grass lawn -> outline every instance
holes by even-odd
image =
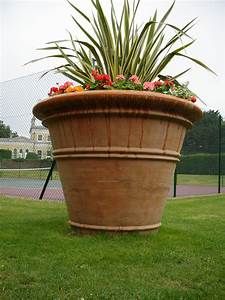
[[[1,197],[0,204],[0,255],[0,299],[30,299],[34,300],[60,299],[113,299],[117,300],[150,299],[225,299],[225,196],[201,197],[183,200],[171,200],[167,204],[161,228],[158,234],[146,235],[131,234],[131,235],[110,236],[102,234],[97,236],[73,236],[67,223],[67,216],[64,204],[59,202],[36,201],[7,198]]]
[[[182,174],[178,174],[177,179],[177,184],[194,185],[208,185],[217,186],[218,184],[218,176],[216,175],[200,175]],[[22,170],[12,171],[4,171],[2,168],[0,171],[0,178],[17,178],[38,179],[46,179],[48,174],[48,170],[42,170],[38,169],[37,171],[26,171]],[[57,171],[53,171],[52,175],[52,179],[57,180],[59,180],[59,176]],[[222,186],[225,186],[225,175],[221,176],[221,182]]]
[[[177,184],[194,185],[204,185],[211,186],[209,185],[216,186],[218,185],[218,176],[216,175],[200,175],[182,174],[178,174],[177,177]],[[225,175],[221,176],[221,183],[224,187],[225,183]]]
[[[49,170],[43,170],[39,169],[35,170],[28,170],[30,171],[24,170],[10,170],[4,171],[6,170],[2,169],[0,171],[0,178],[18,178],[37,179],[46,179],[49,172]],[[57,171],[53,171],[52,175],[52,179],[56,180],[59,179],[59,176]]]

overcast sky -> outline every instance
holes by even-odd
[[[67,38],[67,34],[66,29],[70,30],[74,35],[79,35],[70,16],[73,12],[72,8],[63,0],[0,0],[1,41],[0,62],[0,81],[4,82],[13,79],[30,74],[42,71],[56,65],[56,61],[42,62],[33,64],[26,66],[22,66],[26,62],[45,54],[35,50],[35,49],[43,46],[48,41]],[[174,9],[169,18],[168,22],[181,27],[193,18],[198,16],[198,21],[191,33],[193,37],[197,40],[187,54],[203,61],[219,75],[217,77],[211,74],[200,67],[182,58],[177,59],[162,73],[174,75],[191,66],[192,70],[184,76],[181,81],[190,81],[190,87],[194,91],[207,103],[206,109],[218,109],[225,117],[225,102],[224,87],[225,77],[224,73],[225,67],[225,41],[224,37],[225,21],[225,0],[202,0],[192,1],[177,0]],[[24,99],[24,94],[29,87],[21,85],[16,100],[15,98],[16,91],[9,97],[6,92],[2,93],[0,118],[4,119],[5,115],[12,115],[11,109],[15,115],[20,113],[27,104]],[[138,23],[141,24],[154,14],[155,9],[157,8],[160,16],[171,5],[172,1],[164,0],[153,1],[149,0],[142,0],[141,3],[138,16]],[[91,7],[90,0],[72,0],[80,9],[86,13],[91,13]],[[37,100],[48,92],[48,86],[43,84],[41,95],[29,92],[31,98],[29,102],[29,110]],[[122,0],[114,0],[116,9],[120,9],[122,5]],[[105,7],[109,6],[110,0],[101,0]],[[11,102],[18,102],[18,108],[11,107]],[[36,90],[40,87],[40,83],[32,89]],[[9,86],[13,86],[13,80],[10,85],[8,82],[8,91],[10,90]],[[2,83],[2,91],[7,84]],[[3,103],[8,101],[8,105]],[[17,127],[14,123],[12,127]]]

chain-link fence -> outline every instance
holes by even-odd
[[[222,117],[218,111],[208,110],[210,111],[205,112],[203,118],[189,131],[187,133],[182,151],[181,160],[177,167],[174,177],[174,186],[173,195],[175,196],[202,195],[220,193],[225,193],[225,123],[222,118]]]
[[[35,74],[0,83],[1,97],[0,102],[1,106],[0,117],[0,194],[7,195],[37,198],[43,197],[49,199],[56,199],[63,200],[63,194],[62,189],[56,166],[51,170],[53,161],[51,153],[51,143],[49,134],[47,129],[42,126],[32,115],[32,109],[38,100],[46,97],[50,87],[66,81],[65,77],[59,74],[55,74],[51,72],[41,79],[40,78],[44,72],[40,72]],[[188,131],[184,144],[182,152],[181,160],[177,167],[174,177],[174,181],[171,185],[171,196],[184,196],[214,194],[220,192],[225,194],[225,123],[218,111],[206,111],[201,121],[194,125],[192,129]],[[49,174],[49,181],[45,182]]]
[[[0,135],[0,190],[1,194],[26,197],[39,198],[48,174],[52,164],[52,151],[51,142],[48,130],[42,126],[40,122],[33,117],[32,112],[33,106],[41,99],[47,97],[50,87],[62,83],[66,81],[65,76],[51,72],[46,75],[42,78],[41,77],[44,72],[40,72],[0,83],[1,97],[0,123],[1,128]],[[45,198],[54,199],[63,199],[63,194],[57,170],[55,169],[52,174],[45,193]],[[10,125],[10,130],[6,127]]]

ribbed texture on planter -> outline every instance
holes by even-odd
[[[43,121],[43,124],[49,128],[56,160],[67,204],[71,226],[78,228],[82,231],[135,231],[152,230],[159,227],[163,210],[170,188],[173,173],[178,160],[185,135],[186,129],[191,127],[193,122],[199,119],[202,114],[201,110],[190,102],[175,97],[167,96],[158,93],[127,91],[90,91],[88,92],[74,93],[55,96],[39,103],[34,108],[34,115]]]

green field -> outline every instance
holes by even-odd
[[[0,201],[0,239],[1,243],[0,280],[0,300],[17,299],[81,299],[122,299],[126,300],[141,299],[225,299],[225,200],[224,196],[199,197],[186,200],[171,200],[167,204],[163,219],[161,228],[158,234],[148,235],[128,235],[110,236],[102,234],[97,236],[73,236],[67,222],[67,214],[63,203],[55,202],[23,200],[2,197]]]
[[[39,169],[35,170],[25,170],[21,169],[9,171],[10,170],[4,171],[4,169],[1,169],[0,172],[0,178],[18,178],[37,179],[46,179],[49,172],[49,170],[43,170]],[[57,180],[55,179],[59,179],[59,176],[57,171],[53,171],[52,175],[52,179]]]
[[[211,186],[209,185],[216,186],[218,185],[218,176],[216,175],[200,175],[182,174],[178,174],[177,179],[177,184],[194,185],[206,185]],[[221,184],[224,185],[225,185],[225,176],[221,176]]]
[[[177,184],[194,185],[208,185],[217,186],[218,184],[218,176],[214,175],[200,175],[182,174],[178,174],[177,179]],[[38,179],[46,179],[48,174],[48,170],[26,171],[22,170],[12,171],[8,171],[0,170],[0,178],[17,178]],[[54,171],[52,175],[52,179],[55,180],[59,180],[59,175],[57,171]],[[221,182],[222,186],[225,186],[225,175],[221,177]]]

